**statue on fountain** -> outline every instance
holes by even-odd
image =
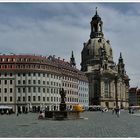
[[[61,102],[61,103],[65,103],[66,94],[63,88],[60,90]]]
[[[65,102],[66,94],[64,90],[64,88],[60,89],[61,102],[60,105],[60,111],[65,111],[66,109],[66,103]]]

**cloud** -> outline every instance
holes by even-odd
[[[90,23],[91,19],[95,12],[95,7],[98,6],[98,12],[101,17],[103,21],[103,31],[106,39],[109,39],[113,48],[114,60],[117,64],[120,52],[122,52],[127,72],[131,79],[131,86],[140,86],[140,81],[138,80],[140,75],[139,71],[140,67],[137,61],[140,59],[139,54],[140,50],[139,43],[140,30],[139,32],[140,14],[140,4],[119,3],[31,3],[27,4],[27,3],[18,4],[12,3],[13,4],[8,3],[4,4],[0,2],[0,53],[27,53],[47,55],[56,55],[56,57],[61,57],[66,59],[66,61],[69,61],[71,54],[71,52],[73,49],[76,60],[78,69],[80,67],[81,57],[81,53],[83,46],[84,42],[88,41],[90,32]]]

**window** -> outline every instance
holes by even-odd
[[[45,93],[45,88],[43,88],[43,93]]]
[[[36,76],[36,73],[33,73],[33,76]]]
[[[23,74],[24,78],[26,74],[24,72]]]
[[[107,98],[109,91],[109,85],[108,81],[105,81],[104,85],[105,89],[105,95]]]
[[[49,101],[49,97],[47,97],[47,101]]]
[[[45,85],[45,81],[43,81],[43,85]]]
[[[7,102],[7,97],[4,97],[4,101]]]
[[[45,97],[43,97],[43,101],[45,101]]]
[[[40,101],[40,96],[38,96],[38,101]]]
[[[10,73],[10,77],[12,77],[12,73]]]
[[[29,95],[28,97],[28,101],[31,101],[31,97]]]
[[[20,76],[20,73],[18,73],[18,76]]]
[[[1,102],[1,98],[0,96],[0,100]]]
[[[7,93],[7,88],[4,88],[4,92]]]
[[[23,93],[25,93],[25,88],[23,88]]]
[[[22,92],[21,91],[19,87],[18,89],[18,93]]]
[[[45,77],[45,74],[43,74],[43,77]]]
[[[53,82],[51,80],[51,85],[53,85]]]
[[[7,73],[5,73],[5,78],[7,75]]]
[[[10,80],[10,84],[13,84],[13,82],[14,81]]]
[[[18,101],[21,101],[21,99],[22,98],[18,97]]]
[[[7,80],[4,81],[5,85],[7,84]]]
[[[25,80],[23,80],[23,84],[25,84]]]
[[[21,84],[21,82],[22,81],[18,80],[18,84]]]
[[[23,101],[25,101],[25,96],[23,96]]]
[[[12,96],[10,96],[10,102],[12,102]]]
[[[0,94],[1,92],[1,87],[0,89]]]
[[[12,87],[11,89],[10,87],[10,93],[14,92],[13,91]]]
[[[47,93],[49,93],[49,88],[47,88]]]
[[[49,85],[49,81],[47,81],[47,85]]]
[[[41,83],[39,79],[38,82],[39,85]]]
[[[51,93],[53,93],[53,89],[51,89]]]
[[[33,97],[33,101],[36,101],[36,97],[34,95]]]
[[[0,83],[1,85],[1,81],[0,79]]]
[[[51,102],[53,102],[53,97],[51,97]]]
[[[40,73],[38,73],[39,78],[40,77]]]
[[[110,49],[110,55],[112,55],[112,49]]]
[[[28,76],[31,76],[31,73],[28,73]]]

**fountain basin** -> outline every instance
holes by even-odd
[[[45,114],[45,118],[48,119],[57,120],[72,119],[80,119],[80,112],[78,111],[71,110],[73,111],[67,110],[69,111],[65,110],[67,111],[46,111]]]

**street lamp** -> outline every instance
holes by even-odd
[[[118,86],[117,85],[118,81],[118,77],[119,76],[115,75],[115,96],[116,104],[116,108],[118,108],[118,88],[117,90]]]
[[[19,104],[19,100],[17,98],[17,104],[16,113],[18,117],[19,110],[18,106]]]

